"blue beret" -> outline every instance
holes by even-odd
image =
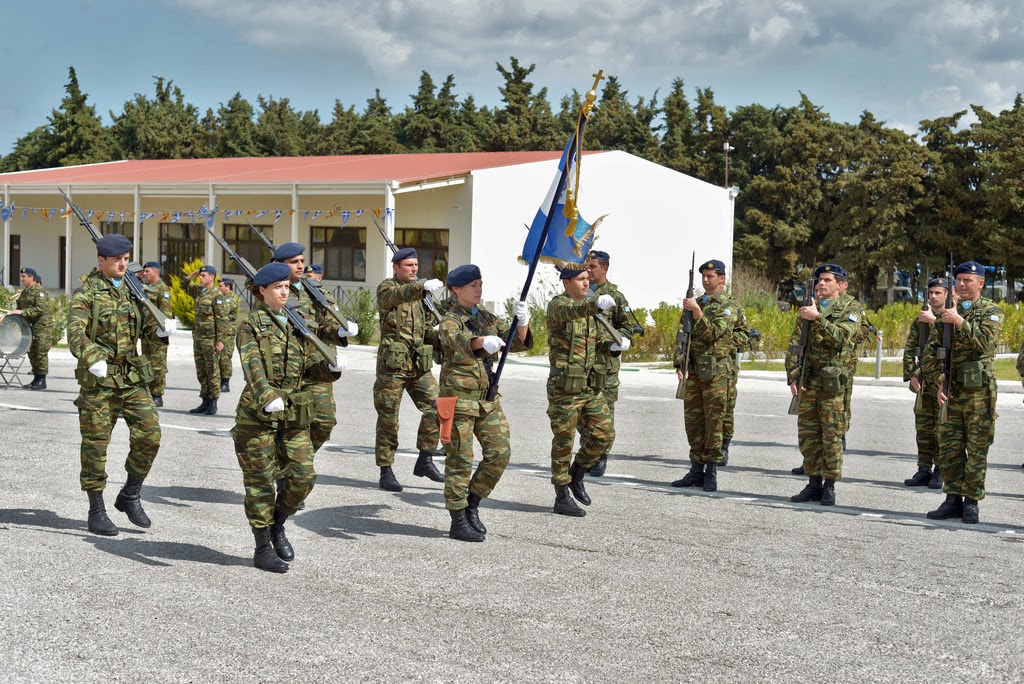
[[[217,272],[216,268],[211,265],[202,265],[198,270],[199,273],[208,273],[216,276]]]
[[[961,264],[954,270],[953,275],[954,277],[964,273],[976,275],[985,276],[985,266],[975,261],[968,261]]]
[[[585,272],[585,269],[581,269],[577,267],[564,267],[559,270],[560,278],[563,280],[575,278],[577,276],[581,273]]]
[[[154,261],[149,261],[149,262],[144,263],[143,268],[149,268],[160,269],[161,267],[159,263]]]
[[[470,264],[457,267],[448,273],[447,280],[448,287],[460,287],[482,278],[480,269],[476,265]]]
[[[590,258],[602,260],[609,260],[610,258],[607,252],[602,251],[598,250],[591,250],[589,254]]]
[[[835,264],[823,264],[815,269],[814,274],[815,279],[819,278],[824,273],[830,273],[834,275],[837,280],[846,278],[847,274],[842,266]]]
[[[305,268],[305,273],[310,273],[323,274],[323,266],[319,264],[310,264]]]
[[[220,281],[222,283],[228,285],[232,290],[234,287],[234,280],[230,278],[222,277]]]
[[[253,282],[253,286],[267,286],[280,281],[290,280],[291,269],[288,265],[278,262],[273,262],[261,268],[255,275]]]
[[[132,242],[126,237],[119,234],[110,234],[102,237],[96,242],[97,252],[98,256],[109,257],[115,257],[132,251]]]
[[[928,283],[928,288],[939,287],[946,289],[948,289],[948,284],[946,278],[931,278]]]
[[[304,253],[305,248],[302,244],[293,242],[285,243],[277,247],[272,256],[272,261],[279,261],[292,258]]]
[[[39,281],[39,276],[35,269],[31,268],[22,268],[19,273],[29,275]]]
[[[418,258],[416,250],[410,247],[406,247],[398,250],[394,255],[392,259],[392,263],[398,263],[406,259],[414,258]]]
[[[712,259],[701,264],[698,270],[702,272],[705,270],[712,270],[724,274],[726,270],[724,262]]]

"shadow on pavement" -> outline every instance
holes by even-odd
[[[16,525],[79,532],[84,536],[88,534],[87,529],[86,517],[88,508],[87,502],[83,501],[82,514],[81,519],[72,519],[64,518],[51,511],[42,509],[0,509],[0,525]]]
[[[242,506],[244,502],[244,495],[240,492],[226,490],[196,487],[173,487],[151,486],[145,485],[142,490],[143,505],[149,502],[179,507],[188,507],[187,502],[222,504],[228,504]]]
[[[223,566],[252,566],[251,557],[235,557],[201,545],[186,543],[153,541],[146,539],[122,539],[105,537],[89,536],[85,540],[94,545],[98,550],[151,566],[172,566],[171,561],[188,561]]]
[[[361,536],[395,535],[428,538],[436,538],[447,533],[447,516],[438,518],[438,527],[425,527],[396,522],[376,517],[380,512],[389,508],[387,505],[370,505],[344,506],[304,511],[289,519],[297,526],[325,537],[351,540]]]

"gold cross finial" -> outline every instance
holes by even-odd
[[[601,80],[605,78],[603,75],[603,70],[599,68],[599,71],[592,75],[595,79],[594,85],[592,89],[586,93],[585,97],[584,114],[587,115],[590,111],[597,99],[597,88]]]
[[[603,73],[603,69],[599,69],[598,73],[592,74],[595,79],[593,90],[596,91],[600,81],[604,79]]]

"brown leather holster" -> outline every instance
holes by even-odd
[[[435,400],[435,404],[439,419],[440,437],[440,441],[444,444],[449,444],[451,440],[455,409],[458,397],[439,397]]]

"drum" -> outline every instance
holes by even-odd
[[[27,353],[32,343],[32,332],[31,327],[21,315],[13,314],[0,315],[0,355],[9,358],[19,358]]]

